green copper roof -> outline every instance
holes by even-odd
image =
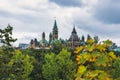
[[[49,44],[49,41],[45,40],[45,44]],[[41,40],[37,43],[42,44],[42,40]]]
[[[54,29],[59,29],[57,27],[57,23],[55,19],[54,22],[53,30]]]
[[[46,40],[45,43],[48,44],[49,44],[49,41]]]
[[[113,50],[116,51],[120,52],[120,47],[117,48]]]
[[[51,44],[55,44],[56,40],[57,41],[59,40],[55,39],[51,41]]]

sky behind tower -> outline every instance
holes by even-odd
[[[14,37],[18,38],[18,40],[16,43],[16,44],[21,43],[29,43],[31,39],[38,38],[36,39],[40,40],[42,36],[41,37],[42,32],[45,32],[46,34],[46,39],[48,39],[48,36],[50,32],[51,32],[53,27],[53,23],[55,19],[54,17],[56,17],[58,27],[59,31],[59,38],[67,39],[69,38],[74,25],[76,26],[77,33],[79,37],[89,34],[93,36],[96,35],[100,37],[100,40],[110,39],[111,40],[119,45],[120,45],[120,34],[120,9],[120,0],[0,0],[0,28],[4,28],[9,24],[11,24],[14,28]]]

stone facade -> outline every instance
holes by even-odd
[[[71,35],[68,41],[67,42],[67,47],[69,47],[73,49],[74,49],[79,46],[80,46],[80,41],[81,43],[80,39],[77,34],[75,27],[74,26],[72,33],[71,31]]]

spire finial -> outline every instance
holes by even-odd
[[[53,29],[57,29],[57,23],[55,18],[54,23]]]
[[[76,33],[75,34],[77,33],[75,28],[75,24],[73,27],[73,29],[72,33]]]

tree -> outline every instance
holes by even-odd
[[[42,67],[45,62],[45,56],[47,53],[41,50],[30,50],[28,51],[32,51],[28,53],[28,54],[36,59],[33,61],[33,65],[34,67],[30,75],[30,79],[33,80],[44,80],[43,77],[42,71]],[[31,54],[30,55],[30,53],[31,53]]]
[[[23,55],[20,51],[16,50],[15,53],[15,55],[13,56],[8,64],[11,68],[11,70],[10,75],[8,79],[13,80],[29,80],[30,79],[29,76],[33,69],[33,64],[32,66],[33,58],[27,55]]]
[[[3,50],[1,48],[0,50],[0,57],[1,55],[0,60],[0,80],[29,80],[29,77],[28,77],[31,72],[33,68],[32,64],[33,58],[27,55],[23,55],[20,51],[16,50],[13,52],[9,52],[9,54],[13,54],[14,55],[9,58],[8,54],[5,54]]]
[[[5,29],[1,30],[3,29],[0,29],[0,39],[2,40],[2,44],[3,42],[6,46],[11,47],[12,46],[11,43],[16,41],[18,39],[13,39],[12,37],[12,33],[13,27],[11,27],[8,23],[8,25]]]
[[[45,79],[46,80],[73,80],[75,72],[76,64],[75,66],[74,62],[70,59],[71,53],[64,49],[62,49],[62,51],[57,55],[53,53],[49,54],[46,54],[45,57],[45,65],[44,63],[42,70],[43,68],[43,72],[42,72]]]
[[[12,45],[11,43],[16,41],[17,40],[12,38],[12,34],[13,26],[12,28],[9,24],[8,27],[2,30],[1,28],[0,31],[0,39],[2,39],[2,43],[3,42],[5,46],[1,48],[0,49],[0,80],[29,80],[29,77],[28,77],[31,72],[33,68],[32,64],[33,58],[27,55],[22,54],[21,52],[17,50],[13,50]]]
[[[114,71],[113,69],[112,71],[112,77],[117,80],[120,80],[120,58],[118,58],[113,64]]]
[[[85,46],[82,46],[78,47],[75,51],[76,56],[76,60],[78,67],[77,66],[76,80],[80,80],[84,79],[87,80],[113,80],[114,78],[111,73],[114,73],[112,72],[116,69],[113,68],[113,63],[118,59],[114,53],[115,52],[110,51],[110,52],[107,51],[108,47],[112,45],[112,41],[108,40],[102,42],[104,43],[96,43],[95,40],[91,39],[89,39],[87,43],[89,43]],[[116,64],[114,65],[118,65],[120,64]],[[116,70],[118,70],[117,68]]]
[[[61,48],[65,48],[65,46],[58,40],[57,40],[52,44],[53,48],[52,46],[52,52],[56,54],[57,54],[63,49]]]

